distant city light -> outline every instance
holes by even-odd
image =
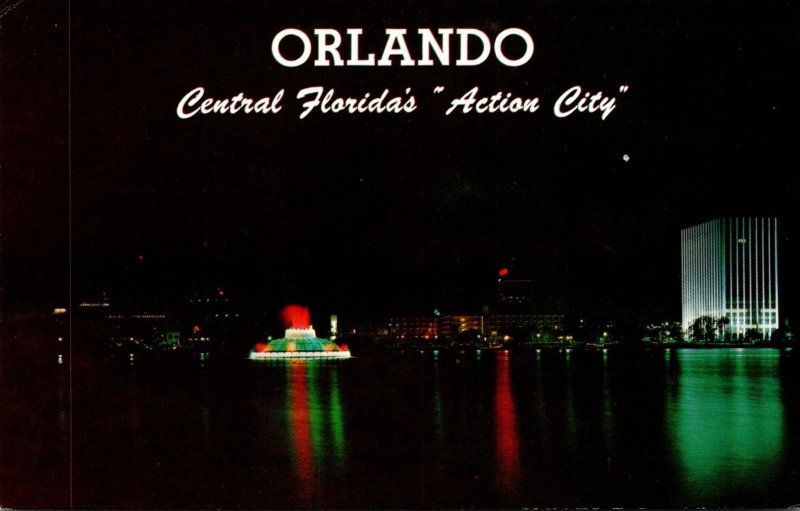
[[[509,271],[508,268],[503,268],[498,271],[498,276],[502,277],[508,275]]]
[[[67,310],[66,308],[56,308],[53,310],[53,314],[56,315],[64,314],[68,311]]]

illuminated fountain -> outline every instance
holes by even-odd
[[[295,305],[291,305],[284,308],[282,315],[287,326],[284,338],[272,340],[268,343],[257,343],[250,353],[250,360],[261,360],[291,358],[350,358],[350,352],[345,345],[340,346],[329,339],[318,338],[314,329],[310,324],[310,315],[307,308]]]

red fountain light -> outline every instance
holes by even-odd
[[[310,314],[308,308],[298,305],[287,305],[281,312],[281,316],[287,328],[299,328],[304,329],[309,328],[311,323],[310,318]]]

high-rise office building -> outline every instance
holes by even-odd
[[[681,231],[682,281],[682,326],[687,333],[698,317],[711,317],[716,321],[725,318],[720,324],[720,334],[726,334],[733,338],[741,338],[749,331],[754,331],[767,340],[779,325],[778,310],[778,252],[777,219],[762,217],[718,218]]]
[[[533,283],[523,270],[516,268],[513,259],[511,264],[507,267],[502,268],[498,271],[496,304],[495,309],[506,314],[511,313],[529,313],[534,309],[533,296]]]

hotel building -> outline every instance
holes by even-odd
[[[766,340],[779,325],[778,306],[778,254],[777,219],[766,217],[737,217],[716,219],[681,230],[682,305],[682,325],[687,334],[697,318],[705,316],[715,319],[728,318],[723,332],[735,339],[740,339],[750,330],[756,331]]]

